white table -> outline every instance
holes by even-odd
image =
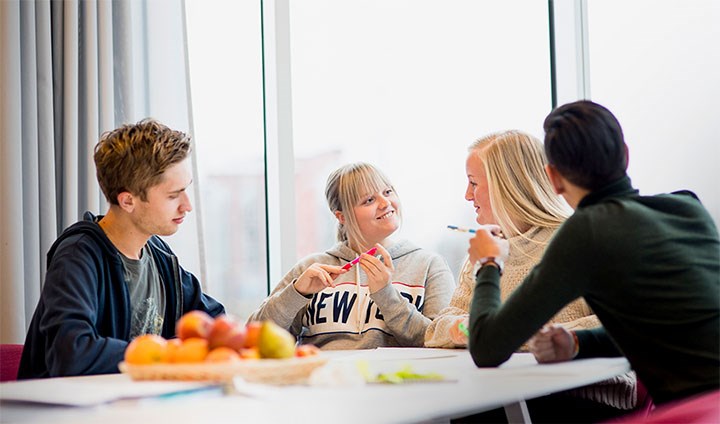
[[[599,358],[547,365],[537,365],[530,354],[516,354],[499,368],[476,368],[467,350],[407,349],[325,352],[332,357],[327,366],[331,369],[354,370],[358,360],[365,361],[373,372],[393,371],[408,363],[416,373],[441,373],[448,381],[404,384],[368,384],[360,385],[334,380],[334,386],[287,386],[283,387],[249,384],[240,385],[236,394],[223,394],[219,388],[163,397],[140,397],[152,393],[151,385],[131,381],[124,375],[112,375],[36,380],[31,383],[39,399],[50,397],[58,391],[72,392],[67,383],[76,384],[77,398],[82,399],[82,391],[89,389],[97,394],[106,389],[117,392],[117,396],[136,397],[80,407],[22,403],[4,400],[0,404],[0,422],[28,422],[127,424],[146,422],[190,423],[209,422],[314,423],[401,423],[440,422],[503,406],[513,422],[528,421],[524,400],[597,382],[629,371],[629,363],[623,358]],[[0,385],[0,398],[6,399],[15,387],[4,383]]]

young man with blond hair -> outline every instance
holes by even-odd
[[[27,334],[18,379],[62,376],[116,373],[128,342],[141,334],[157,334],[167,338],[174,337],[176,321],[187,311],[199,309],[215,316],[224,312],[224,307],[214,299],[204,294],[196,277],[182,268],[172,250],[159,236],[173,235],[192,208],[187,190],[192,181],[189,153],[191,148],[190,137],[149,118],[132,125],[126,125],[104,134],[95,148],[94,156],[99,184],[111,207],[103,217],[86,212],[83,220],[67,228],[53,244],[48,254],[48,268],[42,293]]]

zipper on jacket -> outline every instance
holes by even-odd
[[[182,287],[182,283],[180,277],[179,265],[176,256],[170,255],[172,260],[173,272],[174,281],[176,289],[176,313],[175,320],[177,321],[183,314],[183,307],[184,299]]]

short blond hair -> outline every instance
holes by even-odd
[[[142,201],[147,201],[147,189],[161,183],[163,174],[168,168],[186,159],[191,151],[191,139],[189,135],[172,129],[151,118],[147,118],[135,124],[128,124],[103,134],[94,151],[94,158],[98,182],[109,204],[118,205],[118,195],[123,192],[129,192],[140,197]]]
[[[366,240],[360,232],[353,209],[361,199],[369,194],[383,191],[388,188],[392,189],[397,194],[392,184],[385,174],[373,165],[362,162],[358,162],[342,166],[329,175],[326,186],[325,193],[329,208],[334,213],[338,211],[343,212],[345,219],[345,224],[338,222],[336,237],[339,242],[347,241],[351,247],[356,248],[366,245]],[[402,216],[398,205],[397,216]]]
[[[510,130],[486,135],[473,143],[468,150],[472,154],[477,154],[484,164],[488,185],[490,204],[495,217],[504,234],[508,237],[522,234],[516,223],[527,224],[531,226],[557,228],[566,220],[570,213],[568,207],[554,191],[544,169],[547,162],[542,143],[536,137],[518,130]]]

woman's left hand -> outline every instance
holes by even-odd
[[[469,329],[469,315],[462,318],[458,318],[450,328],[449,331],[451,340],[455,345],[460,346],[467,346],[469,337],[466,333]],[[461,324],[464,327],[461,330]]]
[[[393,264],[390,255],[384,247],[379,243],[374,246],[377,247],[377,251],[382,257],[382,261],[376,257],[362,252],[360,259],[359,264],[368,277],[368,285],[370,293],[374,293],[380,290],[390,283],[391,277],[394,270]]]

